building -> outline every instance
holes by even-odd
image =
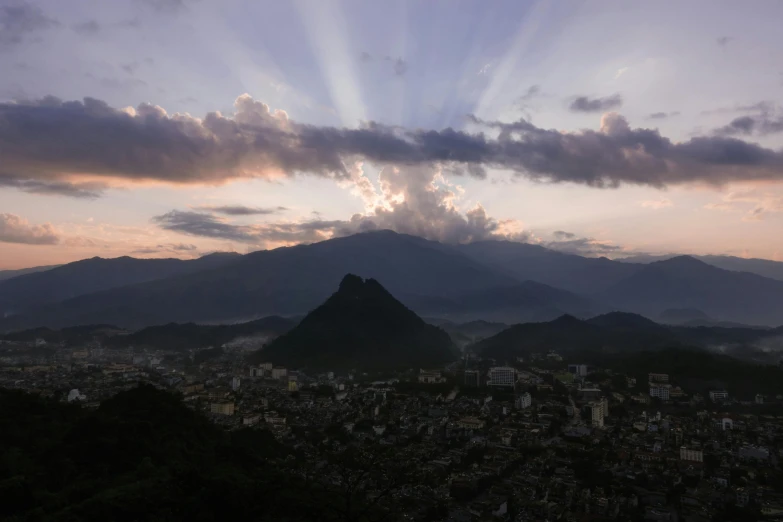
[[[669,375],[661,373],[648,373],[648,383],[669,383]]]
[[[602,409],[602,413],[604,418],[608,418],[609,416],[609,403],[608,398],[604,397],[600,398],[600,402]]]
[[[445,382],[445,379],[442,375],[440,371],[435,371],[425,370],[421,369],[418,378],[418,383],[433,384],[439,384]]]
[[[680,459],[682,460],[696,462],[703,462],[703,451],[700,449],[692,449],[685,446],[680,446]]]
[[[86,401],[87,397],[83,394],[77,389],[72,389],[69,393],[67,397],[67,401],[69,402],[80,401]]]
[[[670,400],[670,394],[671,386],[667,384],[651,384],[649,393],[650,397],[654,397],[658,398],[662,400]]]
[[[489,379],[488,386],[509,387],[513,387],[516,379],[516,370],[512,367],[494,367],[489,370]]]
[[[576,376],[585,377],[588,373],[588,369],[587,365],[583,364],[569,364],[568,367],[568,372]]]
[[[236,391],[240,389],[240,385],[241,383],[240,378],[236,376],[232,378],[232,384],[231,386],[233,391]]]
[[[264,368],[260,367],[251,367],[250,370],[250,377],[263,377],[265,373],[265,372]]]
[[[532,398],[530,393],[526,393],[519,395],[516,400],[516,405],[518,409],[525,409],[531,406],[532,402]]]
[[[600,399],[603,393],[599,388],[583,388],[578,391],[580,397],[586,400],[596,400]]]
[[[273,379],[280,379],[287,376],[287,370],[286,368],[278,367],[274,367],[271,371],[271,375]]]
[[[465,417],[467,418],[462,418],[457,421],[457,426],[461,428],[468,429],[482,429],[485,424],[483,420],[473,417]]]
[[[295,380],[289,380],[288,383],[288,391],[290,392],[294,392],[298,390],[298,382]]]
[[[212,403],[210,407],[210,411],[214,414],[225,415],[229,416],[234,414],[235,410],[235,406],[233,402],[221,402],[219,403]]]
[[[243,425],[250,426],[257,424],[261,419],[261,415],[259,414],[250,414],[252,415],[247,415],[242,418],[242,421]]]
[[[478,370],[465,370],[464,375],[464,382],[465,386],[470,387],[478,387],[480,384],[480,374]]]
[[[764,396],[759,394],[758,393],[755,397],[755,403],[758,404],[764,404]]]
[[[597,427],[604,427],[604,422],[603,405],[601,401],[597,402],[592,402],[588,403],[587,407],[590,413],[590,417],[592,426]]]
[[[709,392],[709,397],[712,402],[724,401],[728,399],[729,395],[727,391],[723,390],[714,390]]]

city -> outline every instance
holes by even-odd
[[[648,374],[630,375],[566,359],[554,351],[517,358],[512,366],[493,366],[494,362],[472,353],[443,368],[412,369],[402,372],[326,372],[307,374],[268,363],[247,364],[248,346],[235,346],[200,363],[199,351],[152,351],[105,348],[99,340],[70,349],[38,339],[28,342],[2,342],[0,385],[92,409],[114,395],[146,385],[178,395],[186,406],[228,431],[248,429],[270,433],[279,443],[307,457],[305,463],[316,464],[326,452],[340,452],[356,446],[373,462],[392,449],[395,463],[406,463],[395,483],[363,481],[360,494],[370,498],[390,487],[393,493],[376,508],[394,510],[398,520],[576,520],[586,516],[626,520],[719,520],[783,514],[783,474],[779,466],[783,425],[780,409],[783,395],[738,398],[722,388],[700,393],[685,389],[669,375],[650,367]],[[342,489],[324,469],[318,478],[326,489]],[[48,348],[48,355],[23,356],[24,348]],[[305,471],[281,458],[277,465]]]

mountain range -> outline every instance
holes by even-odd
[[[509,323],[552,320],[565,314],[584,319],[613,311],[635,312],[657,321],[666,310],[695,309],[712,321],[774,326],[783,324],[783,282],[756,274],[724,269],[686,255],[649,263],[633,263],[557,252],[537,245],[504,241],[484,241],[463,245],[450,245],[389,231],[375,231],[304,245],[260,251],[247,254],[214,254],[191,261],[123,258],[111,259],[93,258],[0,281],[0,332],[44,326],[58,328],[84,324],[111,324],[132,329],[175,322],[240,322],[272,315],[301,316],[317,307],[329,297],[347,272],[377,281],[408,308],[423,316],[457,322],[481,320]]]
[[[499,362],[512,361],[517,357],[528,357],[534,353],[544,353],[553,350],[563,355],[611,354],[661,350],[673,348],[695,348],[758,362],[777,363],[783,348],[783,326],[775,329],[667,326],[656,323],[640,315],[622,312],[612,312],[584,320],[566,315],[552,321],[514,325],[469,346],[468,349],[483,356],[494,358]]]

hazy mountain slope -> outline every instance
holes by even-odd
[[[743,258],[734,256],[716,255],[695,255],[690,257],[692,257],[722,269],[734,271],[749,272],[769,278],[783,281],[783,262],[764,259],[752,258]],[[668,254],[656,256],[648,255],[633,256],[619,260],[622,262],[645,264],[670,259],[674,257],[678,257],[678,254]]]
[[[425,322],[386,291],[377,281],[370,279],[364,280],[354,275],[348,275],[343,278],[338,290],[321,305],[311,312],[294,328],[274,341],[266,348],[256,354],[254,359],[272,362],[295,368],[399,368],[436,366],[457,358],[450,336],[441,329]]]
[[[55,303],[71,298],[104,290],[142,282],[158,280],[177,275],[192,273],[226,265],[240,258],[240,254],[226,253],[216,253],[192,260],[166,259],[139,259],[128,257],[106,259],[97,257],[74,262],[44,271],[22,275],[0,282],[0,317],[22,312],[32,307],[50,303]]]
[[[652,263],[604,292],[597,294],[598,298],[620,309],[632,311],[656,318],[661,312],[673,308],[692,308],[700,310],[714,319],[749,324],[783,325],[783,282],[762,277],[755,274],[723,270],[688,256],[682,256]]]
[[[589,317],[608,310],[606,307],[592,300],[570,292],[532,281],[527,281],[510,286],[489,288],[453,297],[440,297],[422,298],[406,300],[406,304],[418,313],[432,317],[443,317],[462,322],[481,319],[490,321],[514,323],[552,320],[564,314],[569,314],[581,317]]]
[[[56,268],[63,265],[49,265],[47,266],[42,266],[11,270],[0,270],[0,281],[1,281],[27,274],[35,273],[50,270]]]
[[[573,292],[586,295],[602,291],[634,273],[642,267],[629,263],[622,263],[603,258],[589,258],[559,252],[536,245],[506,241],[482,241],[454,247],[475,260],[502,271],[521,281],[530,280]]]
[[[328,297],[347,272],[377,279],[405,302],[411,297],[432,296],[452,296],[487,288],[515,285],[518,281],[490,269],[443,245],[416,237],[383,231],[355,235],[314,244],[256,252],[243,256],[229,266],[83,295],[58,304],[39,308],[23,317],[11,317],[0,323],[0,330],[20,329],[43,325],[52,327],[99,322],[135,327],[172,322],[245,320],[268,315],[290,315],[306,313]]]

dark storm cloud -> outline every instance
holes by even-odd
[[[681,113],[677,111],[673,112],[659,112],[653,113],[648,116],[648,119],[664,119],[673,117],[677,116]]]
[[[289,210],[285,207],[281,206],[268,208],[254,207],[250,207],[239,205],[226,205],[224,206],[204,206],[194,207],[200,210],[205,210],[221,214],[233,216],[264,215],[268,215],[277,214]]]
[[[365,51],[362,51],[359,56],[359,60],[366,63],[369,62],[373,61],[373,56],[369,53]]]
[[[537,181],[579,183],[595,187],[616,187],[624,183],[659,187],[692,182],[719,184],[735,181],[783,179],[783,153],[727,136],[701,136],[676,144],[653,129],[631,128],[623,117],[614,113],[603,114],[599,130],[569,132],[540,128],[525,120],[512,123],[483,121],[472,116],[471,121],[487,132],[469,132],[451,129],[427,130],[392,127],[370,122],[354,129],[308,125],[289,120],[284,111],[271,112],[267,106],[246,95],[237,98],[233,117],[210,112],[201,120],[185,114],[168,115],[162,108],[144,103],[135,109],[119,110],[93,98],[68,103],[52,97],[34,101],[0,104],[0,152],[5,168],[19,180],[42,181],[69,180],[70,174],[133,181],[153,180],[174,183],[220,183],[239,178],[264,177],[305,173],[349,181],[352,161],[365,160],[382,165],[435,165],[483,178],[486,168],[504,169]]]
[[[29,2],[21,1],[12,1],[0,6],[0,51],[9,50],[21,44],[38,33],[59,25],[57,21],[49,17],[37,6]]]
[[[723,136],[746,135],[756,135],[763,136],[783,132],[783,115],[774,116],[767,114],[763,114],[758,116],[745,116],[736,118],[726,125],[714,131],[716,135]]]
[[[623,102],[622,97],[618,94],[613,95],[601,98],[591,98],[584,96],[576,97],[569,106],[569,109],[573,112],[603,112],[621,107]]]

